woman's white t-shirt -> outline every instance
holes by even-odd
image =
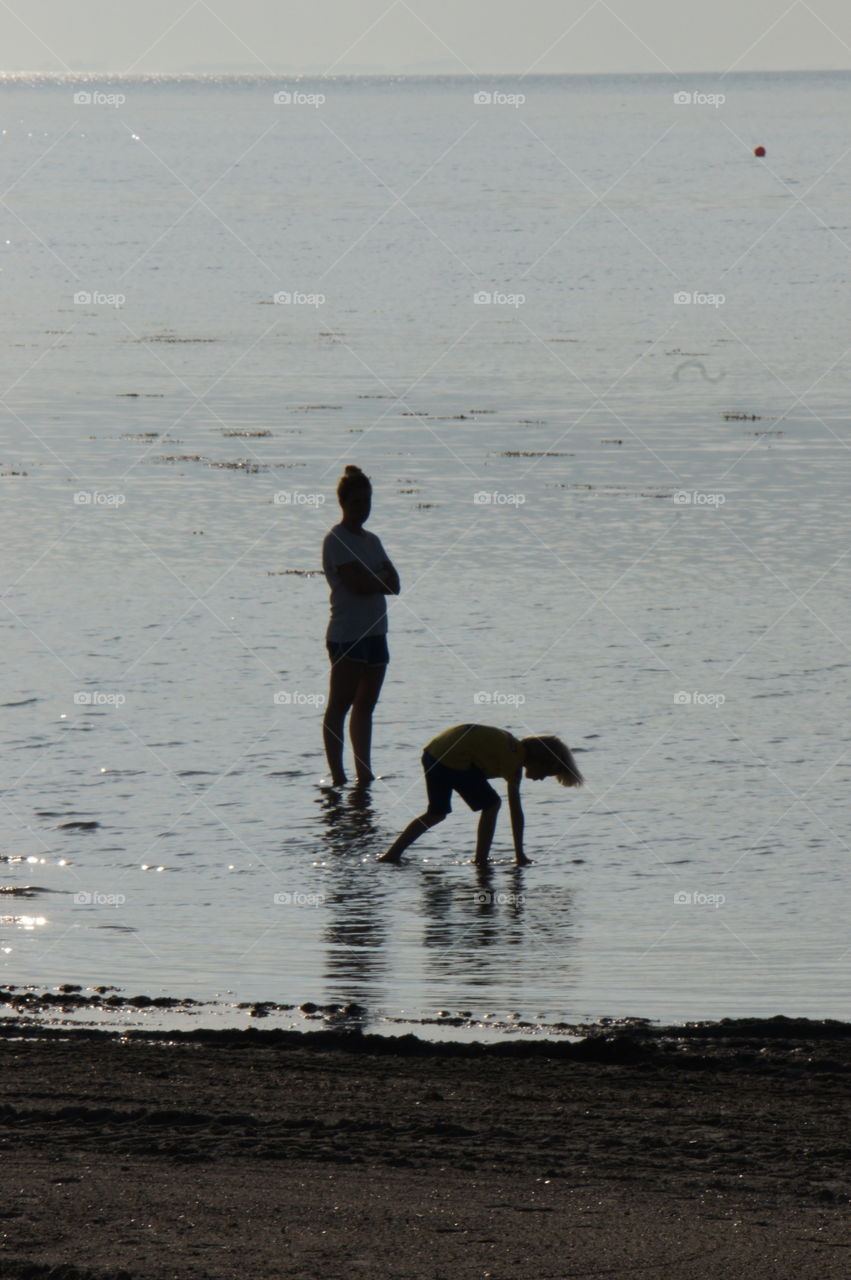
[[[327,532],[323,542],[322,555],[323,570],[330,588],[331,614],[325,640],[337,642],[352,642],[367,636],[387,634],[387,612],[384,593],[357,594],[346,587],[340,577],[339,566],[354,561],[377,573],[388,558],[379,537],[364,529],[355,534],[340,523]]]

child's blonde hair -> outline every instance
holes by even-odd
[[[561,785],[567,787],[580,787],[584,780],[574,760],[570,750],[560,739],[553,735],[524,737],[521,742],[526,747],[527,760],[531,759],[547,772],[547,776],[554,776]]]

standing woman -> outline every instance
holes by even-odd
[[[331,663],[330,690],[323,725],[324,746],[333,785],[344,785],[347,781],[343,766],[344,727],[347,714],[351,711],[349,730],[358,784],[363,786],[374,780],[370,759],[373,711],[378,699],[388,663],[386,595],[400,593],[399,578],[378,537],[362,527],[370,516],[372,491],[370,480],[357,466],[348,465],[336,490],[343,517],[326,535],[323,544],[323,569],[330,588],[331,615],[326,638]]]

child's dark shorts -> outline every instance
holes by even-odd
[[[448,814],[451,810],[451,797],[453,790],[458,793],[472,811],[481,811],[499,801],[498,795],[483,773],[475,767],[465,770],[456,770],[444,765],[428,752],[424,750],[422,760],[427,790],[429,814]]]
[[[332,663],[342,658],[365,663],[368,666],[381,666],[389,664],[389,653],[386,634],[361,637],[359,640],[338,642],[332,641],[326,641],[329,656]]]

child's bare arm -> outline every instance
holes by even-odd
[[[515,853],[515,861],[517,865],[524,865],[529,862],[524,853],[523,848],[524,816],[520,796],[520,777],[508,782],[508,799]]]

